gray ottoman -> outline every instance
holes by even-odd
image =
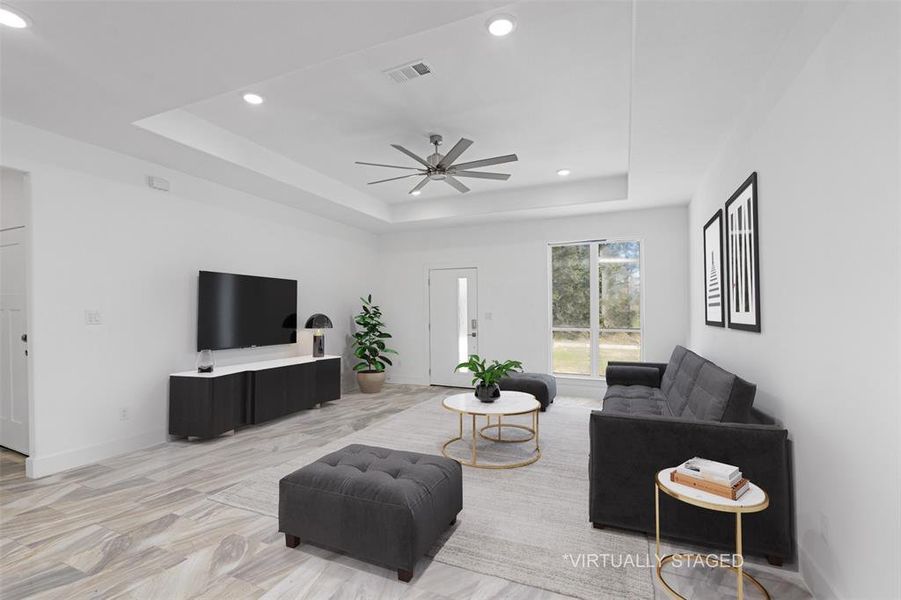
[[[540,403],[542,412],[546,411],[549,405],[553,402],[556,395],[556,378],[552,375],[541,373],[518,373],[514,372],[501,379],[498,383],[501,390],[525,392],[534,396]]]
[[[399,580],[410,581],[417,561],[455,520],[462,507],[462,469],[457,461],[442,457],[354,444],[327,455],[281,479],[279,499],[279,531],[285,533],[286,546],[294,548],[302,541],[347,553],[353,557],[397,569]]]

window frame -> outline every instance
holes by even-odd
[[[600,310],[598,260],[599,245],[609,243],[634,242],[639,243],[639,285],[640,327],[637,329],[640,337],[639,360],[644,361],[645,339],[644,335],[645,317],[645,242],[643,238],[635,236],[558,242],[548,242],[546,259],[547,303],[547,372],[559,378],[593,381],[606,381],[605,373],[598,373],[600,332],[614,332],[621,331],[632,332],[636,330],[616,328],[600,330]],[[592,247],[589,251],[589,273],[590,319],[589,328],[569,327],[553,327],[553,263],[552,256],[554,247],[588,245]],[[553,355],[554,344],[553,337],[555,331],[564,331],[589,332],[590,356],[590,375],[559,373],[554,372]]]

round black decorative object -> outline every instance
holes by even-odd
[[[482,403],[493,403],[496,399],[500,397],[500,393],[501,391],[498,384],[492,384],[488,386],[481,382],[476,386],[474,394]]]
[[[310,316],[307,320],[305,325],[305,329],[318,329],[333,328],[333,325],[330,319],[325,314],[317,313]]]

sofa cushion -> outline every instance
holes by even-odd
[[[679,416],[701,420],[714,421],[722,421],[736,376],[709,362],[705,362],[700,369],[682,412]]]
[[[674,350],[669,364],[665,372],[660,388],[664,395],[670,412],[675,416],[683,416],[698,375],[704,365],[709,362],[696,354],[678,345]]]
[[[609,386],[604,398],[602,412],[633,415],[657,415],[672,416],[666,404],[664,394],[657,388],[639,385],[624,386],[619,384]]]

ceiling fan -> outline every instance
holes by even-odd
[[[410,195],[419,195],[422,189],[431,181],[443,181],[461,193],[465,193],[471,190],[456,178],[465,177],[506,181],[511,175],[502,173],[472,171],[476,168],[518,161],[516,154],[512,154],[455,164],[456,159],[472,145],[473,141],[462,138],[443,156],[437,149],[442,142],[442,135],[432,134],[429,139],[435,149],[434,153],[424,159],[400,145],[392,144],[392,147],[420,163],[422,167],[413,167],[356,161],[357,164],[417,171],[416,173],[369,182],[368,185],[414,177],[424,177],[410,191]]]

